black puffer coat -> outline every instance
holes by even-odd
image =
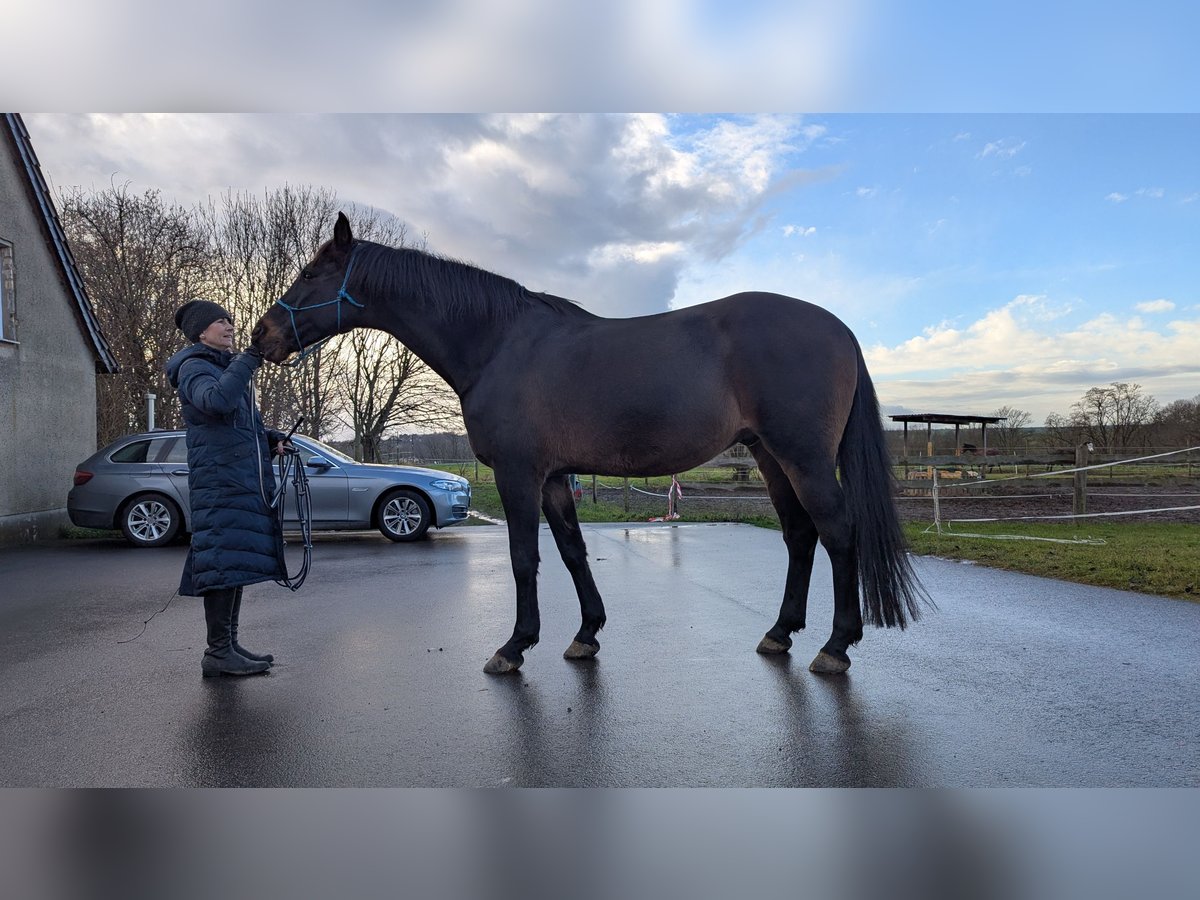
[[[271,498],[275,483],[271,465],[273,447],[286,436],[266,429],[247,389],[260,360],[247,354],[236,355],[197,343],[173,355],[165,367],[170,381],[178,392],[187,432],[192,539],[179,590],[180,595],[198,596],[210,591],[284,578],[286,574],[282,537],[275,517],[265,498]]]

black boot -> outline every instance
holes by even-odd
[[[207,648],[202,658],[202,674],[206,677],[225,674],[232,675],[248,675],[268,671],[269,663],[249,660],[237,653],[232,647],[231,630],[232,611],[236,595],[235,589],[226,589],[206,593],[203,598],[207,631]]]
[[[273,654],[256,654],[247,650],[238,643],[238,627],[243,588],[239,586],[236,590],[232,611],[230,633],[232,647],[237,653],[251,661],[273,663]]]

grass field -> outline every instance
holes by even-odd
[[[1081,583],[1200,600],[1200,528],[1191,524],[1110,522],[1085,525],[1010,522],[1004,523],[980,523],[938,535],[919,523],[907,523],[904,530],[914,553],[951,559],[970,560],[993,567]],[[1096,540],[1105,543],[1058,543],[1058,541]],[[969,533],[1004,537],[981,538],[965,536]]]

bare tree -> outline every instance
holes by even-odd
[[[1014,453],[1023,446],[1025,434],[1024,430],[1031,420],[1031,414],[1027,411],[1006,405],[994,411],[992,416],[1005,420],[993,426],[995,433],[995,446],[1007,453]]]
[[[123,375],[99,380],[99,432],[102,442],[144,426],[145,393],[151,390],[160,397],[158,424],[180,425],[177,401],[162,371],[167,358],[184,343],[173,322],[175,309],[196,296],[219,302],[232,313],[238,333],[237,346],[246,346],[255,321],[283,294],[301,268],[325,240],[338,207],[335,194],[323,188],[285,186],[257,196],[232,192],[192,209],[164,205],[156,191],[133,197],[125,186],[92,195],[77,189],[62,196],[63,219],[102,325],[121,364]],[[358,331],[334,339],[296,368],[263,366],[255,380],[258,402],[267,421],[283,428],[303,414],[306,433],[329,438],[340,427],[352,428],[359,455],[378,460],[381,441],[389,430],[403,425],[425,428],[447,427],[457,421],[457,405],[449,388],[410,351],[382,333]],[[407,244],[406,225],[379,210],[350,205],[348,212],[357,235],[396,248]]]
[[[458,419],[458,402],[449,387],[409,349],[382,332],[360,329],[345,335],[340,349],[346,360],[336,380],[341,422],[354,433],[354,456],[362,461],[377,462],[382,461],[381,446],[388,432],[396,427],[444,428]]]
[[[255,321],[281,296],[327,236],[323,234],[336,213],[336,197],[329,189],[286,186],[266,192],[262,197],[230,192],[223,196],[219,206],[210,199],[200,212],[214,257],[209,280],[210,298],[223,303],[233,313],[238,331],[238,346],[246,346]],[[281,428],[303,415],[305,432],[320,437],[327,436],[336,426],[327,370],[337,357],[323,349],[313,354],[302,366],[294,368],[263,366],[256,379],[257,398],[265,420]]]
[[[1200,394],[1191,399],[1175,400],[1159,410],[1155,418],[1156,442],[1169,447],[1187,447],[1200,446]]]
[[[1090,388],[1071,408],[1069,416],[1053,414],[1046,419],[1047,429],[1058,439],[1070,446],[1091,441],[1097,450],[1114,451],[1145,445],[1150,435],[1149,426],[1158,412],[1158,403],[1153,397],[1142,393],[1142,385],[1114,382],[1107,386]]]
[[[176,308],[199,293],[210,260],[205,240],[191,212],[181,206],[165,204],[155,189],[135,196],[125,184],[89,194],[76,187],[59,193],[59,206],[64,227],[104,333],[120,365],[120,373],[97,379],[97,432],[101,446],[121,435],[146,427],[146,393],[157,394],[156,424],[167,427],[180,425],[178,403],[164,372],[165,362],[181,343],[173,318]]]
[[[1084,431],[1069,418],[1060,413],[1050,413],[1044,421],[1044,431],[1041,439],[1047,448],[1051,449],[1072,448],[1083,442]]]

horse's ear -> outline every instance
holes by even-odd
[[[334,231],[334,245],[340,249],[348,249],[353,241],[349,219],[344,213],[339,212]]]

